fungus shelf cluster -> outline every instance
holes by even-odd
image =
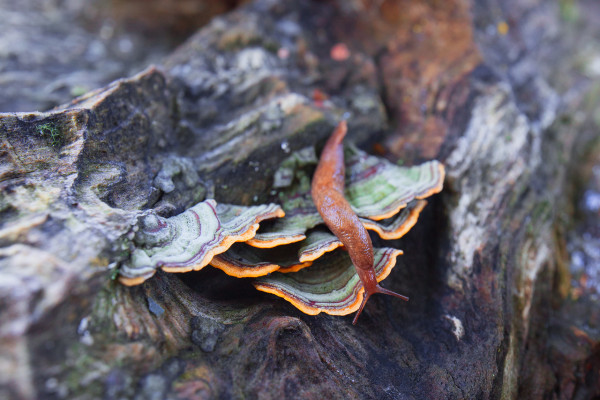
[[[150,278],[159,268],[167,272],[184,272],[201,269],[208,265],[218,268],[230,275],[241,278],[255,278],[253,284],[259,290],[280,296],[305,313],[313,315],[323,312],[334,315],[346,315],[357,311],[363,298],[364,290],[353,265],[341,242],[327,229],[312,200],[310,193],[310,179],[318,160],[313,147],[294,153],[283,162],[275,175],[274,188],[278,193],[278,205],[273,203],[248,207],[215,203],[213,199],[206,200],[172,218],[163,218],[152,213],[140,217],[134,240],[136,246],[128,263],[121,266],[119,281],[126,285],[137,285]],[[345,195],[366,229],[376,232],[383,240],[399,239],[413,227],[426,203],[423,199],[442,190],[444,176],[444,166],[435,160],[411,167],[398,166],[384,159],[369,155],[352,146],[345,146],[346,178]],[[388,276],[402,251],[394,248],[375,248],[375,267],[378,283]]]

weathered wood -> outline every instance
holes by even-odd
[[[599,315],[588,300],[570,301],[564,242],[571,177],[578,172],[571,157],[590,141],[591,111],[598,101],[585,95],[588,82],[598,83],[598,75],[580,78],[574,68],[580,55],[572,43],[593,33],[583,16],[578,26],[563,20],[556,2],[447,1],[363,3],[259,0],[207,25],[159,66],[118,82],[48,113],[3,114],[0,119],[0,216],[0,395],[9,398],[396,398],[406,399],[521,398],[569,398],[594,393],[599,384],[577,374],[586,368],[597,373]],[[110,279],[116,265],[127,258],[131,231],[141,210],[153,208],[163,215],[173,215],[208,196],[224,202],[254,204],[269,200],[274,169],[292,150],[323,141],[343,113],[349,116],[349,138],[364,148],[407,163],[437,156],[447,167],[446,189],[427,206],[419,224],[395,245],[406,252],[384,285],[411,297],[407,304],[380,296],[370,301],[357,326],[351,326],[351,317],[307,316],[275,297],[256,292],[247,280],[231,278],[213,268],[178,276],[161,272],[139,287],[125,287]],[[346,43],[350,58],[334,61],[329,52],[336,43]],[[574,350],[575,339],[586,341],[586,351]]]

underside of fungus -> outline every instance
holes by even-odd
[[[313,315],[322,312],[334,315],[345,315],[357,311],[364,297],[364,289],[351,261],[341,242],[326,227],[314,204],[310,193],[311,177],[318,160],[313,148],[307,148],[289,155],[275,174],[274,187],[279,205],[273,203],[247,207],[221,204],[212,199],[203,201],[179,215],[165,219],[149,211],[139,218],[133,242],[135,247],[128,262],[121,265],[119,281],[126,285],[137,285],[148,279],[159,269],[168,272],[184,272],[201,269],[210,265],[238,278],[255,278],[254,285],[258,290],[274,294],[283,298],[305,313]],[[369,155],[352,146],[345,146],[345,196],[364,227],[385,240],[399,239],[416,224],[419,215],[427,203],[423,199],[441,190],[444,178],[444,166],[435,160],[411,167],[398,166],[382,158]],[[388,276],[402,251],[390,248],[376,248],[374,267],[378,283]]]

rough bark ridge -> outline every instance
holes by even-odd
[[[575,171],[569,159],[596,128],[589,112],[599,100],[584,96],[588,85],[598,85],[598,71],[582,77],[574,68],[581,55],[573,45],[576,38],[597,35],[583,17],[578,25],[569,22],[554,1],[448,1],[324,2],[259,0],[209,24],[172,55],[164,64],[89,94],[64,107],[45,113],[2,114],[0,121],[0,216],[0,338],[0,395],[5,398],[371,398],[383,399],[568,398],[598,394],[599,315],[587,301],[570,299],[563,234],[569,175]],[[343,113],[349,113],[349,137],[364,148],[407,163],[437,156],[447,167],[446,189],[430,203],[416,228],[396,244],[406,252],[384,286],[410,296],[408,305],[381,296],[370,301],[355,328],[350,317],[306,316],[279,299],[255,292],[247,281],[230,278],[213,269],[178,276],[160,273],[139,287],[126,288],[111,280],[116,265],[128,256],[129,234],[141,209],[154,208],[163,215],[173,215],[208,196],[240,205],[267,201],[274,169],[289,152],[323,140]],[[342,41],[349,46],[350,57],[341,61],[330,58],[330,48]],[[598,58],[600,49],[586,49]]]

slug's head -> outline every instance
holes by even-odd
[[[372,269],[368,270],[358,269],[357,267],[357,271],[362,283],[365,290],[362,302],[353,320],[353,325],[355,325],[357,321],[367,302],[371,295],[378,293],[394,296],[406,301],[410,300],[408,297],[394,292],[384,288],[379,285],[376,280],[375,275]]]

